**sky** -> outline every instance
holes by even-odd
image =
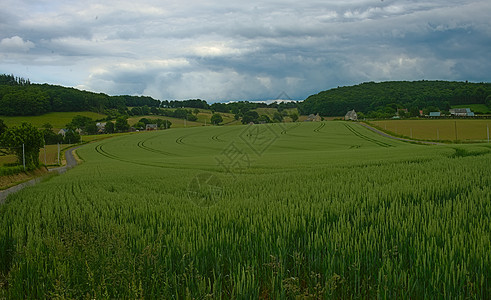
[[[446,80],[491,82],[491,1],[469,0],[465,1],[447,0],[420,1],[412,0],[373,0],[316,1],[304,0],[246,1],[144,0],[140,1],[112,0],[99,1],[83,0],[2,0],[0,11],[0,72],[28,78],[33,82],[54,84],[113,95],[146,95],[162,100],[204,99],[210,102],[238,100],[261,100],[281,98],[302,99],[327,89],[370,81],[411,80]]]

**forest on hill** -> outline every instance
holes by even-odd
[[[127,95],[117,96],[111,96],[101,93],[96,93],[65,87],[47,84],[33,84],[27,79],[20,78],[10,75],[0,74],[0,115],[13,116],[18,116],[41,115],[50,112],[64,112],[93,111],[102,113],[107,109],[113,109],[126,110],[128,106],[133,107],[138,106],[159,107],[162,102],[147,96],[131,96]]]
[[[340,87],[318,93],[309,97],[299,105],[300,114],[314,114],[318,113],[323,116],[344,116],[347,111],[354,109],[370,117],[384,117],[384,115],[394,115],[397,109],[420,110],[427,108],[436,109],[442,111],[448,111],[451,105],[484,104],[491,106],[491,83],[454,82],[446,81],[403,81],[381,82],[380,83],[368,82],[353,86]]]

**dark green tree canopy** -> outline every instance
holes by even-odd
[[[214,113],[211,118],[211,123],[215,125],[218,125],[223,122],[223,120],[222,116],[218,113]]]
[[[354,86],[340,87],[318,93],[309,97],[299,105],[299,111],[305,115],[318,113],[325,116],[344,116],[348,110],[354,109],[358,112],[368,113],[377,111],[382,114],[388,113],[387,108],[391,109],[416,107],[418,109],[423,109],[430,106],[438,107],[441,110],[448,110],[450,105],[469,104],[484,104],[488,95],[491,95],[491,83],[448,82],[450,81],[417,81],[413,82],[401,81],[395,82],[383,82],[379,83],[369,82]]]
[[[8,128],[2,135],[1,139],[4,146],[8,148],[11,152],[16,154],[19,163],[23,163],[23,156],[25,157],[26,167],[29,169],[35,169],[39,164],[39,149],[44,145],[43,136],[37,128],[28,123],[22,123],[21,125]]]

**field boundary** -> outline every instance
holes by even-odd
[[[365,123],[358,123],[362,126],[380,135],[388,138],[405,142],[422,144],[433,145],[445,145],[442,143],[433,142],[427,141],[415,140],[411,139],[396,137],[388,134]]]

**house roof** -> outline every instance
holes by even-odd
[[[354,109],[352,110],[347,112],[346,116],[348,117],[355,116],[357,115]]]
[[[441,112],[430,112],[429,115],[431,117],[437,117],[441,116]]]

